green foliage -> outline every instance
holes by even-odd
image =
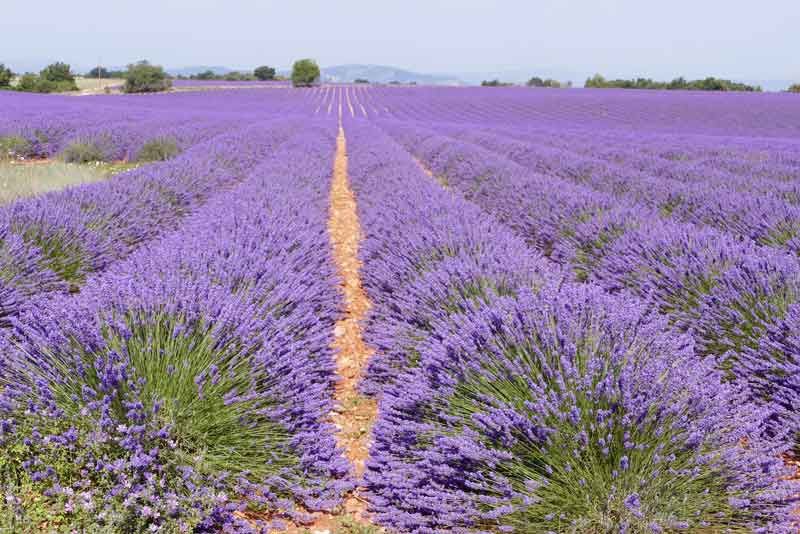
[[[321,75],[319,67],[315,61],[311,59],[301,59],[294,63],[291,76],[293,86],[298,87],[309,87],[318,83],[320,79]]]
[[[165,492],[191,485],[215,484],[214,489],[236,495],[239,475],[261,482],[291,466],[298,460],[289,447],[287,431],[265,414],[274,408],[273,400],[246,395],[253,390],[251,357],[257,345],[217,331],[203,321],[162,313],[130,312],[120,317],[111,317],[102,329],[103,347],[91,352],[74,340],[68,349],[85,362],[82,374],[63,369],[66,380],[52,385],[53,401],[64,414],[57,418],[37,412],[17,419],[26,423],[0,445],[0,528],[10,528],[9,532],[27,532],[22,525],[48,526],[43,530],[33,529],[29,532],[148,532],[151,518],[133,515],[122,506],[127,494],[120,494],[109,504],[118,511],[99,518],[75,496],[72,511],[65,511],[64,495],[47,492],[52,481],[35,482],[22,464],[33,459],[53,468],[59,484],[72,487],[82,481],[89,482],[93,491],[105,495],[120,482],[106,472],[86,469],[86,458],[129,461],[132,453],[122,445],[125,429],[101,427],[102,418],[110,416],[117,422],[128,421],[128,401],[142,402],[149,418],[141,423],[147,429],[147,450],[156,451],[162,469],[159,484],[148,485],[156,496],[164,498]],[[125,354],[129,362],[130,381],[120,383],[106,415],[103,408],[88,409],[83,399],[86,387],[103,392],[101,373],[94,364],[112,354]],[[188,532],[201,518],[200,512],[190,507],[181,511],[181,521],[191,528],[181,531],[178,522],[165,517],[164,532]],[[76,441],[72,447],[30,438],[32,434],[62,435],[72,428]],[[123,463],[121,476],[136,481],[137,472]],[[209,508],[212,503],[195,502],[198,510]],[[157,431],[167,428],[168,435]],[[184,466],[192,468],[188,476]]]
[[[505,87],[512,86],[513,84],[505,82],[501,82],[500,80],[496,79],[492,80],[485,80],[481,82],[481,86],[486,87]]]
[[[38,84],[39,78],[36,74],[30,73],[26,73],[20,77],[15,88],[16,90],[24,92],[35,92]]]
[[[61,154],[61,158],[68,163],[82,163],[103,162],[107,160],[107,156],[101,147],[97,143],[93,142],[76,141],[65,148]]]
[[[543,79],[534,75],[526,84],[529,87],[538,87],[561,88],[562,84],[556,80],[552,79]]]
[[[514,533],[544,532],[599,533],[624,532],[643,534],[653,532],[646,518],[697,516],[699,520],[729,521],[733,532],[746,532],[735,528],[748,519],[730,501],[731,494],[725,486],[728,477],[723,464],[710,456],[705,470],[689,474],[659,469],[657,458],[672,457],[674,465],[692,465],[696,452],[686,448],[679,420],[686,415],[679,413],[664,417],[666,422],[646,418],[638,425],[629,426],[624,419],[630,416],[616,405],[615,399],[595,395],[593,387],[585,388],[571,384],[556,383],[546,368],[530,370],[542,376],[535,378],[550,381],[554,391],[567,387],[575,391],[573,397],[565,395],[562,407],[541,420],[540,427],[554,430],[548,437],[546,447],[532,446],[531,441],[520,439],[507,450],[511,459],[497,466],[500,475],[519,491],[525,491],[535,483],[535,499],[504,519],[504,524],[514,527]],[[487,374],[474,370],[465,371],[470,378],[456,386],[455,393],[441,409],[467,426],[473,425],[472,417],[487,410],[486,398],[510,406],[534,405],[542,400],[531,387],[528,377],[501,373],[486,363]],[[519,345],[504,339],[498,343],[511,361],[536,361],[537,342]],[[587,332],[587,337],[579,342],[575,366],[585,370],[603,332]],[[625,503],[626,496],[637,494],[642,501],[641,514],[633,512]],[[610,414],[602,426],[597,424],[598,413]],[[558,367],[560,354],[547,354]],[[605,373],[618,377],[619,369],[609,368]],[[575,419],[557,416],[571,412],[579,415]],[[487,437],[486,447],[497,446]],[[628,442],[644,445],[629,449]],[[622,458],[629,467],[621,468]],[[585,429],[597,429],[587,435]]]
[[[53,93],[77,91],[78,87],[74,81],[51,81],[40,77],[37,83],[36,92],[43,93]]]
[[[272,80],[275,78],[276,72],[274,68],[267,66],[260,66],[255,69],[253,73],[255,77],[259,80],[264,81]]]
[[[137,63],[129,65],[125,77],[125,83],[122,90],[126,93],[144,93],[165,91],[172,87],[172,83],[167,74],[161,66],[151,65],[148,61],[144,60]]]
[[[800,93],[800,83],[796,84],[794,84],[789,87],[787,91],[791,93]]]
[[[211,70],[207,70],[200,73],[190,76],[190,79],[203,80],[212,80],[220,78]]]
[[[607,80],[601,74],[597,74],[585,81],[584,87],[591,88],[614,88],[660,90],[686,90],[709,91],[730,91],[761,92],[761,86],[753,86],[725,79],[720,79],[712,77],[696,80],[687,80],[681,76],[669,82],[655,81],[649,78],[619,79]]]
[[[0,136],[0,161],[10,159],[24,158],[30,156],[32,152],[32,145],[28,140],[20,136],[13,135],[9,136]]]
[[[89,71],[86,75],[86,77],[91,78],[124,78],[126,72],[122,71],[109,70],[103,67],[95,67]]]
[[[254,76],[250,74],[236,71],[232,71],[227,73],[222,78],[227,81],[249,81],[254,80]]]
[[[48,230],[37,225],[33,224],[26,227],[15,229],[16,232],[21,234],[24,240],[40,249],[44,265],[69,284],[72,289],[77,289],[84,280],[88,263],[84,250],[80,243],[63,231],[57,230]]]
[[[0,88],[6,88],[10,87],[11,82],[14,76],[14,74],[11,69],[7,67],[2,63],[0,63]]]
[[[137,157],[137,161],[142,162],[165,161],[174,157],[180,153],[180,149],[177,143],[173,138],[156,138],[146,142],[142,147]]]
[[[33,73],[25,73],[18,81],[14,88],[18,91],[26,92],[47,93],[77,91],[78,89],[74,77],[69,70],[69,65],[61,63],[55,63],[42,70],[40,76]]]
[[[75,78],[71,70],[70,65],[62,62],[56,62],[44,68],[40,73],[40,79],[52,82],[74,82]]]

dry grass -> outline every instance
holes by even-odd
[[[128,168],[121,168],[117,165],[83,165],[71,164],[55,161],[28,163],[23,164],[7,162],[0,162],[0,204],[4,204],[20,198],[33,196],[47,192],[61,189],[74,185],[94,182],[105,179],[110,175]]]
[[[76,77],[76,83],[79,89],[82,94],[97,94],[104,93],[106,88],[110,88],[124,85],[125,81],[124,79],[109,78],[99,78],[101,79],[94,78]]]

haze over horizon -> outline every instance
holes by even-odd
[[[310,0],[281,3],[271,0],[233,0],[223,7],[213,0],[143,0],[117,3],[98,0],[46,1],[34,7],[30,1],[6,0],[0,25],[0,61],[21,70],[59,59],[83,68],[101,61],[104,65],[119,66],[144,58],[166,66],[219,65],[245,69],[261,64],[285,67],[299,57],[314,57],[324,66],[355,63],[390,65],[420,72],[443,73],[522,72],[560,76],[598,72],[610,77],[642,76],[665,79],[681,75],[691,78],[713,76],[753,80],[800,79],[800,34],[793,26],[800,17],[800,3],[784,0],[767,0],[759,6],[743,0],[675,1],[669,3],[611,0],[602,3],[584,0],[570,2],[509,0],[493,3],[475,0],[411,0],[394,4],[349,0],[332,3]]]

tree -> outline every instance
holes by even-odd
[[[11,82],[14,76],[14,73],[2,63],[0,63],[0,88],[6,88],[10,87]]]
[[[28,72],[22,75],[19,79],[15,88],[19,91],[28,92],[35,92],[38,82],[39,78],[36,74]]]
[[[152,65],[148,61],[144,60],[137,63],[128,65],[128,69],[125,78],[125,83],[122,90],[127,93],[141,93],[165,91],[171,87],[172,83],[162,66]]]
[[[318,83],[321,76],[319,67],[315,61],[311,59],[302,59],[294,62],[291,78],[294,87],[307,87],[312,86]]]
[[[74,74],[71,71],[70,65],[62,62],[56,62],[44,68],[40,73],[40,77],[41,79],[53,82],[75,82]]]
[[[86,75],[86,77],[93,78],[110,78],[110,72],[103,67],[95,67],[89,71]]]
[[[253,73],[255,77],[259,80],[264,81],[274,80],[277,71],[273,68],[268,66],[260,66],[255,69]]]
[[[56,62],[44,68],[40,73],[36,82],[34,91],[44,93],[56,92],[77,91],[78,89],[76,84],[74,75],[71,71],[70,65],[62,62]]]
[[[795,93],[800,93],[800,83],[796,84],[791,85],[788,89],[788,92]]]
[[[604,77],[598,73],[592,77],[587,79],[583,87],[592,88],[599,88],[606,87],[606,81]]]
[[[528,81],[526,85],[530,87],[544,87],[544,81],[541,77],[534,76]]]
[[[481,86],[486,87],[507,87],[512,85],[511,83],[503,82],[497,79],[492,79],[494,80],[485,80],[481,82]]]

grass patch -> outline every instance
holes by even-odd
[[[49,162],[47,163],[25,164],[0,163],[0,203],[8,203],[20,198],[38,195],[46,192],[58,190],[74,185],[96,182],[106,178],[110,174],[114,174],[128,169],[130,165],[126,164],[124,170],[113,165],[103,166],[93,166],[68,164],[61,162]]]

